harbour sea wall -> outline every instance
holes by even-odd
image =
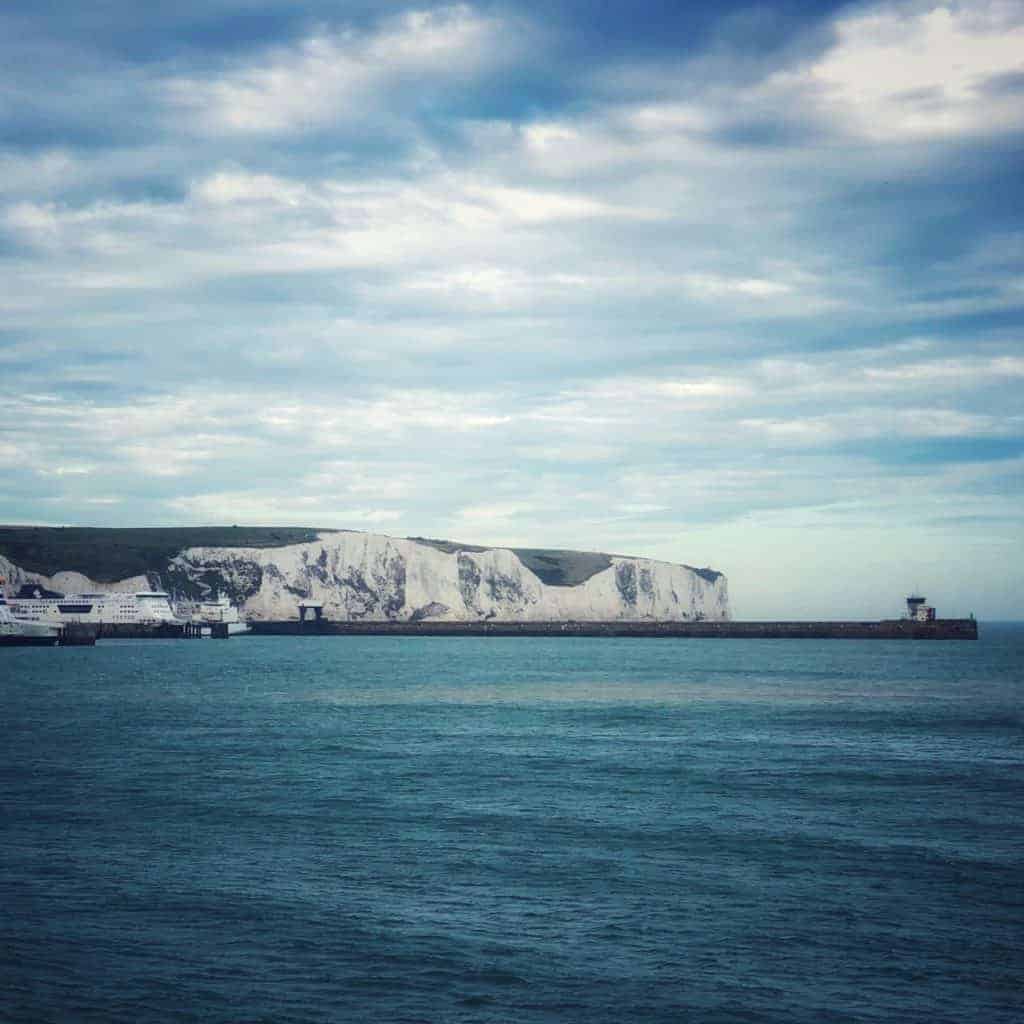
[[[588,637],[767,639],[945,639],[973,640],[978,638],[977,620],[970,619],[940,619],[924,622],[907,620],[841,621],[588,621],[517,622],[513,621],[455,622],[334,621],[264,621],[251,623],[254,635],[336,636],[345,635],[533,637],[543,636]]]

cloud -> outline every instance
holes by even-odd
[[[1008,535],[1020,492],[1024,205],[1019,148],[1020,22],[1011,6],[926,3],[800,6],[535,4],[263,4],[241,23],[235,1],[187,2],[172,10],[84,4],[57,20],[43,9],[1,14],[6,108],[1,114],[0,454],[5,479],[0,518],[132,523],[219,520],[349,525],[501,543],[602,548],[724,566],[755,592],[765,585],[748,565],[787,575],[749,540],[760,523],[795,562],[858,530],[924,544],[898,532],[925,506],[922,531],[963,531],[950,559],[976,557],[989,521]]]
[[[168,102],[186,113],[202,131],[247,134],[301,133],[328,123],[362,122],[383,113],[392,90],[441,88],[462,83],[482,70],[493,71],[495,64],[513,59],[517,45],[514,28],[463,4],[431,10],[411,10],[387,19],[373,31],[321,29],[297,45],[272,50],[256,63],[232,69],[213,79],[180,77],[167,82]]]
[[[992,3],[901,8],[875,7],[840,20],[838,26],[839,42],[808,71],[810,83],[821,91],[822,100],[851,130],[881,141],[913,140],[921,138],[982,135],[1024,128],[1024,111],[1011,90],[1008,94],[988,84],[1021,72],[1021,53],[1024,48],[1024,20],[1016,3]]]
[[[187,522],[201,524],[239,519],[245,522],[267,522],[284,525],[314,525],[322,519],[333,521],[343,520],[354,528],[373,529],[386,529],[401,518],[401,514],[395,510],[355,507],[319,494],[292,493],[284,501],[281,495],[273,491],[239,491],[207,493],[172,499],[166,505]]]

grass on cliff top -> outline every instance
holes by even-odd
[[[605,553],[560,549],[508,548],[547,586],[576,586],[609,567],[612,557],[632,558],[637,556],[614,556]],[[486,547],[417,536],[408,539],[451,554],[458,551],[481,552],[490,549]],[[710,583],[714,583],[722,574],[715,570],[682,565]]]
[[[611,556],[603,553],[553,549],[510,548],[519,558],[546,586],[576,586],[612,565]],[[422,537],[411,537],[410,539],[448,553],[459,551],[478,552],[489,550],[484,547]]]
[[[314,541],[319,533],[328,532],[311,528],[234,526],[220,527],[120,528],[50,527],[0,526],[0,553],[23,569],[49,576],[61,571],[77,571],[99,582],[112,582],[132,576],[164,571],[168,561],[185,548],[201,546],[218,547],[274,547]]]
[[[77,571],[98,582],[113,582],[133,576],[164,572],[169,561],[186,547],[230,547],[271,548],[315,541],[319,534],[340,531],[300,527],[209,526],[205,527],[115,528],[0,526],[0,553],[22,569],[50,576],[60,571]],[[612,565],[610,555],[603,553],[555,549],[511,548],[521,561],[547,586],[576,586]],[[488,547],[413,536],[407,539],[447,552],[484,552]],[[721,574],[709,569],[693,570],[712,583]]]

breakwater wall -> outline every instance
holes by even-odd
[[[756,622],[728,621],[637,621],[591,622],[569,621],[543,622],[488,621],[428,622],[354,621],[335,622],[259,621],[251,623],[255,635],[360,635],[534,637],[540,636],[697,638],[806,639],[977,639],[978,627],[975,619],[941,619],[928,622],[905,620],[858,621]]]
[[[184,626],[174,623],[163,623],[155,625],[151,625],[116,623],[104,623],[96,625],[98,639],[170,639],[183,637]]]

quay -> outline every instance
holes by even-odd
[[[451,621],[437,620],[332,620],[325,616],[323,603],[306,600],[299,602],[297,618],[286,620],[250,620],[246,627],[255,636],[368,636],[489,637],[581,637],[731,639],[773,639],[978,640],[978,625],[975,618],[939,618],[923,596],[910,595],[907,599],[908,614],[902,618],[873,621],[851,621],[617,620],[587,620],[524,621],[489,619]],[[232,624],[221,616],[221,621],[165,621],[151,624],[70,622],[62,624],[51,641],[67,646],[94,645],[98,639],[197,639],[201,637],[229,638]],[[217,602],[219,611],[226,602]]]
[[[64,646],[94,646],[100,631],[98,625],[86,623],[67,623],[58,629],[59,645]]]
[[[205,638],[228,639],[230,634],[228,624],[223,622],[189,622],[182,625],[180,636],[185,639],[198,639]]]
[[[873,621],[558,621],[549,622],[491,621],[428,622],[295,620],[283,621],[255,621],[251,623],[253,635],[332,636],[357,635],[394,636],[575,637],[595,637],[761,639],[943,639],[976,640],[978,636],[977,620],[970,618],[917,620],[901,619]]]
[[[943,639],[974,640],[978,639],[978,626],[973,616],[966,619],[940,619],[922,596],[912,594],[907,597],[907,614],[904,618],[873,621],[725,621],[718,620],[668,621],[636,620],[602,621],[546,621],[536,622],[501,620],[449,621],[395,621],[385,620],[329,621],[323,614],[323,604],[300,603],[298,620],[251,622],[253,633],[259,635],[288,635],[311,636],[336,635],[536,637],[558,636],[563,637],[706,638],[733,639]],[[307,608],[315,609],[314,618],[307,618]]]

